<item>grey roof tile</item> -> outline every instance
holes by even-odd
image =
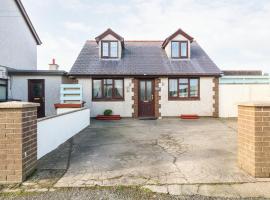
[[[217,66],[213,62],[198,44],[196,41],[192,42],[191,47],[191,60],[172,60],[167,57],[165,50],[161,48],[162,42],[160,41],[152,42],[154,41],[125,41],[125,48],[123,51],[122,59],[118,60],[100,60],[98,54],[98,46],[96,42],[92,41],[87,41],[81,51],[70,72],[73,75],[145,75],[143,74],[152,75],[219,75],[221,72]]]

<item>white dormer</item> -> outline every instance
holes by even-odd
[[[102,59],[107,60],[121,59],[122,55],[122,51],[124,47],[124,40],[121,36],[117,34],[113,31],[111,29],[107,29],[106,31],[97,37],[95,39],[99,46],[99,58]]]
[[[193,43],[193,38],[180,29],[179,28],[176,32],[167,38],[165,40],[162,45],[162,48],[165,49],[166,55],[167,53],[168,58],[175,60],[183,60],[190,59],[191,57],[191,52],[190,48],[192,41]]]

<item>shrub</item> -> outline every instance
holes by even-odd
[[[104,115],[108,116],[111,115],[112,115],[112,110],[111,109],[107,109],[104,111]]]

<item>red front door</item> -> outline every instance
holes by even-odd
[[[28,80],[28,101],[30,102],[39,103],[40,105],[37,109],[37,117],[40,118],[45,117],[45,86],[44,79],[30,79],[32,80]]]
[[[139,100],[138,104],[139,108],[139,117],[153,117],[155,116],[154,101],[154,81],[152,80],[139,80]]]

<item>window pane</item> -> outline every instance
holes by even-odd
[[[179,83],[182,84],[188,84],[188,79],[179,79]]]
[[[190,97],[198,97],[199,89],[199,80],[197,79],[190,79]]]
[[[114,57],[118,57],[118,51],[117,53],[118,49],[117,46],[118,48],[118,42],[111,42],[110,45],[110,51],[111,55],[109,56]]]
[[[177,79],[169,79],[169,96],[172,97],[177,97],[177,86],[178,82]]]
[[[0,84],[0,101],[6,100],[7,96],[6,98],[6,93],[7,87],[5,86],[1,86]]]
[[[171,42],[171,46],[173,46],[171,48],[172,52],[171,53],[171,57],[177,57],[175,58],[179,57],[179,42]]]
[[[147,101],[151,101],[152,99],[152,81],[147,81],[146,84],[146,90],[147,88],[146,93],[146,99]]]
[[[107,98],[111,98],[112,96],[112,85],[104,85],[104,97]]]
[[[101,90],[102,87],[101,80],[94,80],[93,83],[93,98],[101,98],[102,96],[102,88]]]
[[[107,42],[102,42],[102,56],[108,57],[109,55],[109,43]]]
[[[104,79],[104,84],[112,84],[113,80],[112,82],[112,79]]]
[[[114,83],[115,91],[115,95],[114,93],[115,97],[119,98],[123,97],[123,80],[115,80]]]
[[[42,84],[40,83],[34,83],[32,87],[33,87],[32,90],[32,95],[35,97],[41,97],[42,95]]]
[[[182,97],[188,97],[188,85],[179,85],[179,96]]]
[[[0,84],[6,85],[6,80],[0,80]]]
[[[181,57],[187,57],[187,43],[186,42],[182,42],[180,43],[181,51]]]
[[[140,81],[140,100],[143,101],[145,100],[145,81]]]

